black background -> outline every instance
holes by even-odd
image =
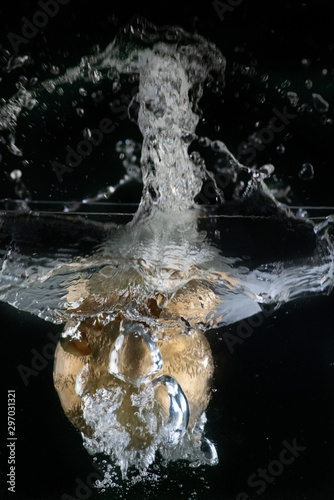
[[[333,469],[334,465],[333,445],[334,389],[333,300],[331,296],[304,299],[283,307],[231,354],[222,340],[222,333],[208,333],[216,361],[215,392],[208,411],[207,436],[216,443],[220,459],[219,466],[191,470],[184,463],[170,466],[161,482],[110,490],[104,495],[93,492],[88,498],[190,498],[207,499],[235,499],[240,491],[246,491],[251,499],[278,500],[331,500],[334,495]],[[333,117],[334,39],[332,2],[291,1],[269,2],[243,1],[221,20],[211,3],[162,2],[150,4],[70,0],[53,20],[22,49],[22,54],[30,54],[33,62],[8,74],[3,70],[0,91],[5,100],[15,92],[15,85],[20,75],[48,77],[50,65],[57,65],[61,70],[75,64],[97,44],[102,48],[112,40],[118,29],[138,13],[157,24],[178,24],[190,31],[196,30],[218,46],[227,59],[226,86],[220,97],[207,89],[201,104],[207,122],[201,122],[198,132],[214,139],[222,139],[236,155],[239,146],[255,129],[256,121],[264,128],[272,116],[273,107],[280,109],[287,104],[286,97],[278,91],[286,79],[292,82],[288,89],[298,93],[301,103],[311,103],[312,92],[320,93],[331,105],[327,117]],[[25,386],[17,371],[19,363],[30,367],[33,348],[42,353],[48,332],[60,333],[61,329],[0,303],[2,345],[1,368],[1,403],[2,423],[6,418],[7,389],[15,388],[17,400],[17,494],[11,494],[4,488],[6,467],[2,468],[1,498],[34,499],[59,499],[65,492],[75,496],[76,478],[86,479],[93,470],[91,457],[83,450],[80,436],[67,421],[61,410],[52,382],[52,362]],[[65,144],[76,144],[84,127],[91,126],[111,111],[106,98],[99,106],[87,100],[82,103],[86,111],[84,119],[77,116],[70,101],[78,99],[78,85],[62,108],[49,113],[44,124],[42,111],[35,110],[20,122],[16,141],[30,165],[22,167],[22,158],[13,157],[3,145],[0,167],[0,197],[15,197],[14,185],[8,176],[14,168],[22,169],[24,182],[33,199],[54,200],[81,199],[118,178],[123,169],[113,146],[118,139],[128,137],[141,140],[135,125],[122,121],[110,143],[104,144],[60,184],[52,171],[51,162],[58,156],[61,161]],[[304,205],[333,205],[331,170],[333,166],[333,125],[323,125],[321,115],[314,111],[299,111],[297,119],[256,158],[257,163],[274,162],[279,179],[292,187],[292,203]],[[278,457],[284,440],[294,440],[307,450],[259,497],[247,484],[248,476]],[[2,57],[0,66],[4,67],[12,48],[7,37],[8,32],[21,33],[23,15],[30,19],[38,8],[35,2],[5,2],[0,5]],[[135,184],[115,195],[111,202],[137,202],[140,196],[140,186]],[[314,180],[308,182],[300,180],[298,173],[304,162],[312,162],[315,172]],[[6,460],[5,429],[1,433],[1,458]],[[243,66],[255,67],[255,74],[244,74]],[[57,128],[59,113],[66,124],[64,129]],[[283,156],[275,148],[282,143],[287,148]],[[312,90],[305,87],[306,79],[314,81]],[[261,78],[267,74],[269,87],[265,88]],[[266,102],[260,105],[258,94],[265,94]],[[302,65],[303,59],[309,59],[309,66]],[[27,123],[33,121],[34,127],[28,130]]]

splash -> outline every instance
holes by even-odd
[[[12,242],[3,252],[0,279],[0,300],[57,324],[65,324],[64,334],[57,348],[54,376],[55,384],[65,412],[74,425],[81,430],[86,448],[93,454],[103,453],[111,457],[125,476],[129,468],[136,467],[143,475],[159,453],[166,460],[185,459],[194,465],[218,463],[216,448],[204,435],[205,411],[210,398],[210,387],[213,370],[212,355],[204,335],[208,329],[223,327],[260,312],[270,303],[275,307],[309,293],[329,293],[333,285],[333,247],[328,232],[329,218],[318,224],[294,216],[288,208],[278,202],[264,181],[274,171],[270,164],[254,171],[240,164],[221,141],[215,141],[213,148],[222,154],[234,189],[234,215],[242,209],[251,213],[255,205],[263,213],[276,215],[272,225],[305,244],[292,253],[277,240],[277,257],[260,262],[251,246],[244,246],[237,257],[220,234],[226,221],[216,213],[205,212],[196,202],[205,179],[212,180],[217,198],[224,204],[224,193],[220,190],[198,154],[189,155],[189,147],[195,138],[203,86],[209,74],[223,81],[225,59],[216,47],[203,38],[172,27],[158,28],[144,21],[126,27],[105,50],[83,58],[78,66],[67,70],[64,75],[45,81],[34,91],[20,90],[0,111],[0,125],[14,133],[22,108],[34,108],[42,94],[81,80],[95,83],[118,74],[139,75],[139,89],[129,105],[129,115],[136,102],[138,109],[137,122],[143,138],[140,158],[143,193],[137,213],[129,224],[95,223],[80,218],[4,215],[0,220],[1,233]],[[136,146],[128,141],[124,151],[132,158]],[[49,224],[53,245],[49,248],[45,231]],[[56,237],[65,235],[63,248]],[[29,228],[40,237],[31,238]]]

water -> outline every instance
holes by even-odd
[[[225,203],[225,193],[198,153],[189,155],[188,148],[194,140],[199,119],[199,104],[204,84],[210,72],[223,81],[225,59],[215,46],[198,35],[190,35],[177,28],[159,29],[144,22],[127,27],[105,50],[83,58],[79,66],[67,70],[65,74],[45,81],[33,92],[22,88],[0,111],[1,126],[14,134],[22,108],[33,109],[46,91],[51,93],[74,84],[77,80],[97,83],[104,78],[115,80],[117,74],[139,75],[139,87],[128,106],[130,118],[133,110],[142,135],[141,158],[142,199],[132,220],[127,225],[73,218],[69,214],[51,218],[39,212],[26,216],[29,199],[19,207],[24,211],[13,219],[11,213],[2,215],[1,226],[4,237],[13,240],[2,252],[0,300],[65,328],[55,354],[54,383],[66,416],[82,434],[84,446],[93,456],[106,455],[112,465],[106,466],[101,486],[114,486],[111,473],[118,466],[124,480],[136,470],[135,481],[145,477],[159,456],[167,464],[182,459],[192,466],[217,465],[219,458],[214,443],[205,434],[206,413],[211,394],[214,369],[213,354],[205,335],[209,330],[224,327],[223,339],[231,352],[250,334],[248,330],[241,339],[228,333],[229,325],[242,325],[244,319],[269,317],[283,304],[309,294],[329,294],[333,286],[333,246],[330,235],[332,217],[313,220],[302,214],[295,214],[280,202],[264,181],[274,174],[271,164],[255,169],[243,166],[229,151],[223,142],[206,138],[201,141],[220,154],[233,203]],[[221,202],[218,210],[205,209],[196,203],[205,180],[211,180],[216,198]],[[139,175],[134,143],[125,141],[117,145],[133,166],[132,171]],[[230,233],[246,229],[248,237],[235,248]],[[267,241],[260,244],[266,248],[259,252],[259,222],[267,226]],[[226,207],[234,212],[231,220],[220,213]],[[83,201],[83,206],[102,198],[101,194]],[[13,135],[10,143],[12,154],[18,154]],[[251,216],[255,209],[263,215],[261,221]],[[71,204],[63,212],[71,212],[75,207]],[[317,107],[326,105],[317,97]],[[303,176],[312,169],[303,167]],[[17,173],[12,178],[20,181],[21,175]],[[86,141],[93,133],[85,131]],[[50,234],[44,234],[49,224]]]

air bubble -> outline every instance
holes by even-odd
[[[83,117],[84,115],[84,109],[80,108],[78,108],[76,109],[76,113],[79,117]]]
[[[189,143],[190,144],[192,142],[196,139],[196,135],[194,134],[184,134],[186,135],[182,135],[182,139],[185,143]]]
[[[203,458],[206,462],[207,463],[211,465],[217,465],[218,463],[218,456],[217,451],[214,445],[210,440],[205,437],[202,437],[201,442],[201,453],[203,454]]]
[[[148,383],[150,375],[157,373],[162,369],[163,363],[159,348],[155,342],[153,341],[149,332],[141,323],[129,322],[121,327],[121,332],[115,342],[110,355],[109,364],[109,373],[123,381],[127,381],[135,385],[139,385],[142,383]],[[141,362],[131,364],[129,361],[134,348],[141,358]]]
[[[305,82],[305,86],[307,89],[311,89],[313,86],[313,82],[309,79],[308,78]]]
[[[168,375],[161,375],[154,380],[153,384],[156,386],[162,385],[166,387],[168,395],[170,399],[169,417],[169,421],[166,427],[169,431],[169,434],[166,441],[175,445],[180,442],[181,439],[186,431],[189,421],[189,406],[188,401],[181,387],[176,379]]]
[[[311,64],[309,59],[305,58],[303,58],[301,62],[301,63],[304,68],[308,68],[310,65]]]
[[[276,148],[277,153],[282,154],[286,153],[285,152],[285,146],[283,144],[279,144]]]
[[[198,140],[199,145],[203,147],[209,147],[211,144],[211,142],[209,138],[207,137],[201,136],[203,137],[199,137]]]
[[[79,94],[82,96],[86,96],[87,94],[87,93],[86,89],[85,89],[81,87],[80,89],[79,87]]]
[[[195,151],[193,151],[190,155],[190,159],[197,165],[201,164],[203,160],[199,152]]]

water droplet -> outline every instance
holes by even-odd
[[[112,85],[112,89],[113,93],[116,93],[120,91],[121,89],[121,85],[119,81],[114,81]]]
[[[314,109],[319,112],[321,113],[325,113],[328,111],[329,107],[329,103],[319,94],[313,93],[312,96]]]
[[[311,89],[313,86],[313,82],[309,79],[308,78],[305,82],[305,86],[307,89]]]
[[[56,75],[58,75],[60,71],[59,67],[54,65],[52,65],[49,70],[51,74]]]
[[[9,137],[9,143],[7,146],[8,149],[13,155],[18,156],[22,156],[23,154],[21,150],[15,145],[15,136],[12,134],[10,134]]]
[[[14,170],[10,173],[10,175],[11,179],[15,180],[19,180],[22,176],[22,174],[21,170],[16,169]]]
[[[298,176],[303,180],[312,180],[314,176],[314,169],[312,164],[308,163],[304,163],[302,166],[301,171],[300,169]]]
[[[79,117],[83,117],[84,115],[84,109],[80,108],[78,108],[76,109],[76,113]]]
[[[311,64],[309,59],[305,58],[303,58],[301,62],[301,63],[304,68],[308,68],[310,65]]]
[[[84,139],[88,140],[91,139],[92,134],[90,129],[88,128],[84,128],[82,134],[83,132],[83,135]]]
[[[27,101],[25,103],[25,107],[30,110],[32,110],[37,104],[38,106],[38,101],[36,99],[30,98],[32,99],[27,99]]]
[[[310,104],[306,103],[302,103],[298,108],[298,112],[303,113],[313,113],[314,111],[314,109]]]
[[[38,78],[36,77],[32,77],[31,79],[30,77],[29,84],[31,86],[35,86],[38,82]]]
[[[23,86],[24,87],[26,86],[28,81],[27,77],[23,76],[20,76],[19,79],[18,83],[19,83],[18,89],[19,88]]]
[[[53,93],[56,87],[56,86],[53,82],[49,81],[45,81],[47,82],[43,82],[43,85],[46,90],[50,93]]]
[[[275,169],[275,167],[271,164],[267,164],[260,167],[259,171],[262,175],[263,179],[264,178],[270,177],[273,173]]]
[[[279,144],[276,148],[277,153],[282,154],[286,153],[285,152],[285,146],[283,144]]]
[[[86,89],[85,89],[81,87],[80,89],[79,87],[79,94],[82,96],[86,96],[87,94],[87,93]]]
[[[101,73],[98,70],[94,69],[90,69],[88,73],[88,76],[91,82],[95,84],[99,82],[102,77]]]
[[[285,88],[290,87],[291,83],[289,80],[284,80],[281,85],[281,88]]]
[[[211,143],[211,147],[213,151],[219,152],[222,153],[226,152],[227,149],[225,144],[221,141],[217,140]]]
[[[15,69],[24,65],[30,64],[32,61],[31,57],[27,55],[22,55],[24,56],[14,56],[9,59],[5,68],[5,71],[9,73],[10,72]]]
[[[251,71],[251,67],[249,66],[244,65],[240,65],[240,73],[243,75],[249,75]]]
[[[290,103],[293,107],[296,107],[298,103],[299,99],[297,93],[293,92],[287,92],[287,94],[286,95]]]

